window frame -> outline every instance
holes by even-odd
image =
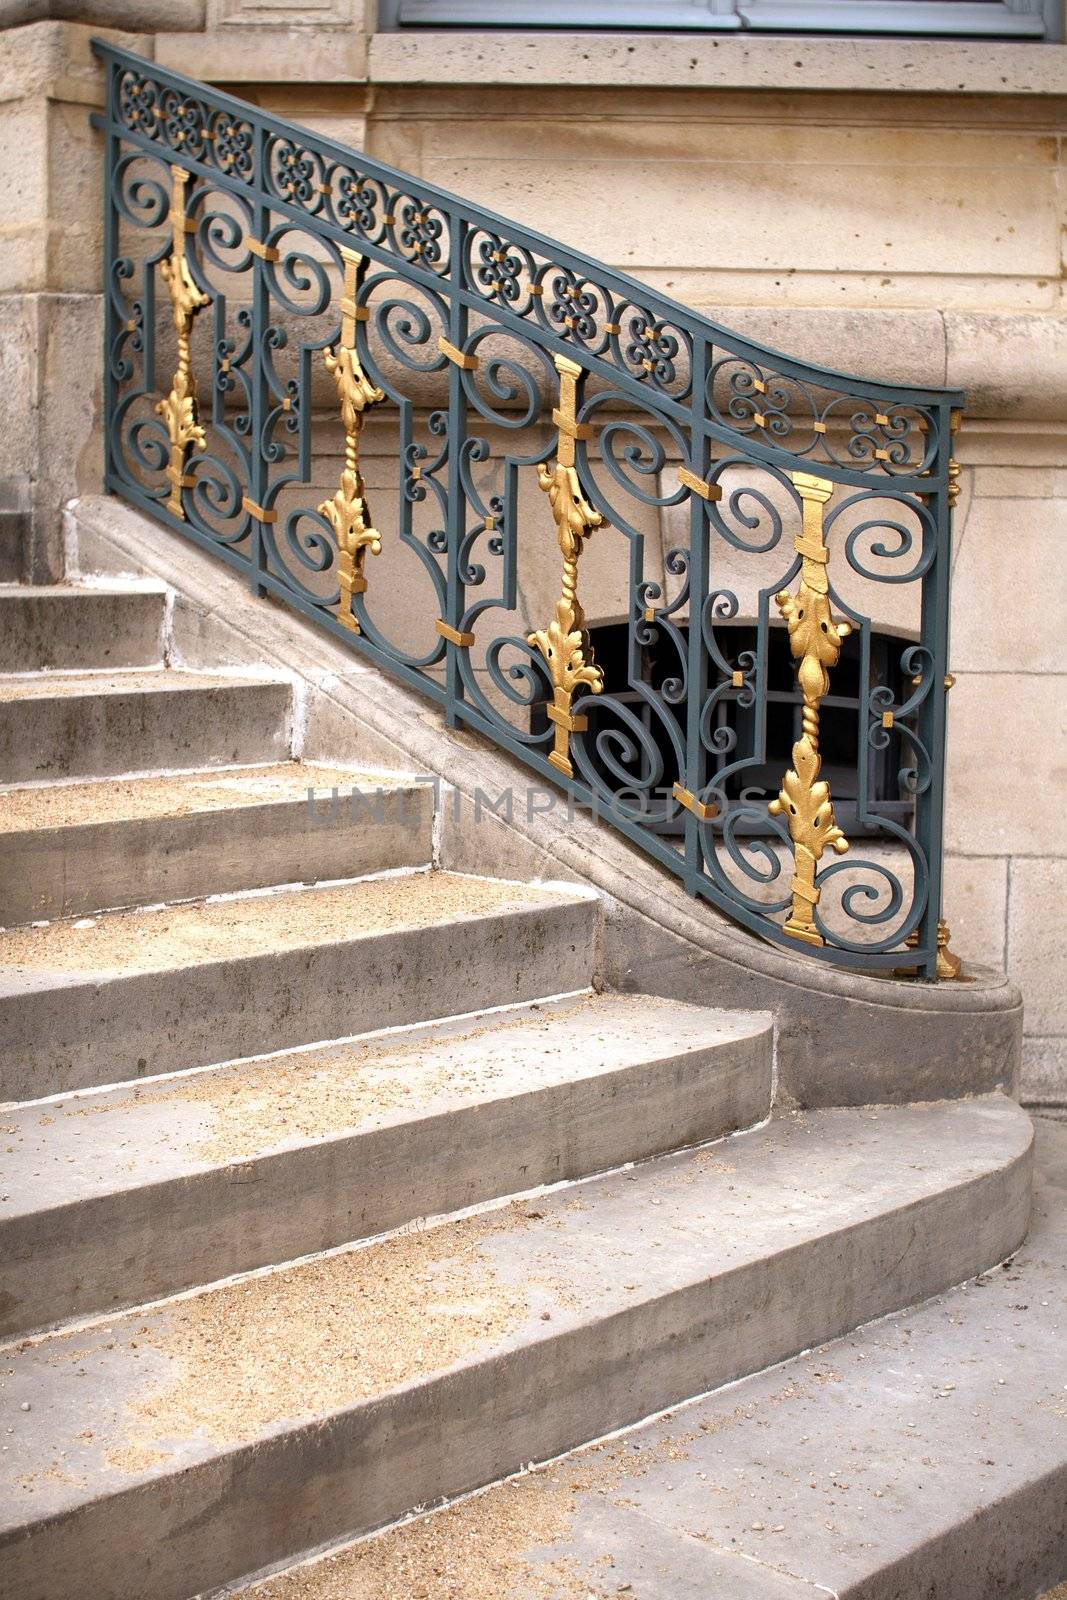
[[[572,30],[778,33],[858,36],[945,37],[1054,42],[1059,38],[1063,10],[1058,0],[379,0],[379,30],[388,32],[424,29],[568,31]]]

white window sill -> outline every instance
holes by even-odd
[[[1067,45],[974,40],[772,36],[470,31],[376,33],[369,41],[368,79],[377,83],[625,88],[698,88],[1048,95],[1067,95]]]

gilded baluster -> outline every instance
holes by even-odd
[[[155,405],[155,410],[165,423],[170,441],[170,455],[166,474],[171,486],[166,506],[174,516],[185,519],[181,490],[189,484],[183,472],[186,454],[190,446],[203,450],[207,447],[205,432],[198,419],[196,381],[191,369],[190,331],[196,312],[209,303],[210,297],[195,284],[187,259],[186,236],[196,225],[187,223],[185,194],[189,173],[177,165],[171,167],[173,188],[170,216],[172,239],[171,254],[161,263],[160,270],[170,295],[177,350],[177,365],[170,393]]]
[[[563,558],[562,591],[548,628],[528,634],[528,643],[538,649],[546,661],[553,688],[553,702],[546,711],[555,728],[554,746],[548,762],[567,777],[574,776],[568,748],[571,733],[585,730],[588,719],[570,712],[574,690],[583,683],[593,695],[603,690],[603,672],[594,662],[583,611],[578,598],[578,564],[586,539],[605,521],[583,496],[575,464],[577,439],[590,436],[589,426],[577,423],[577,394],[583,368],[562,355],[555,355],[555,365],[560,377],[560,405],[551,415],[559,431],[556,463],[538,466],[538,483],[547,496]]]
[[[365,318],[365,310],[357,304],[357,295],[366,260],[356,252],[342,246],[344,265],[341,335],[338,344],[323,350],[325,365],[335,382],[345,436],[345,460],[336,494],[319,505],[318,512],[330,523],[337,539],[339,553],[338,574],[340,593],[338,620],[353,633],[361,631],[353,614],[353,596],[368,589],[363,565],[368,548],[376,556],[382,549],[380,533],[373,527],[360,468],[359,446],[366,408],[385,399],[384,392],[372,383],[363,371],[356,348],[356,323]]]
[[[802,559],[801,582],[795,597],[783,589],[774,598],[787,623],[792,656],[799,661],[798,678],[803,698],[802,735],[793,746],[793,768],[787,771],[778,797],[769,804],[771,813],[785,816],[794,850],[794,873],[791,884],[793,906],[784,930],[798,939],[819,946],[825,944],[812,915],[821,895],[816,883],[817,865],[827,845],[840,855],[848,850],[848,842],[836,822],[828,783],[820,778],[819,730],[821,701],[829,690],[829,670],[838,664],[843,640],[852,632],[849,622],[835,621],[831,614],[827,568],[829,553],[824,540],[824,507],[833,492],[833,483],[800,471],[791,477],[803,501],[803,527],[794,544]]]

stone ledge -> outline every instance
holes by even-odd
[[[370,81],[387,83],[489,84],[616,87],[770,89],[1013,95],[1067,95],[1067,45],[935,40],[749,37],[713,38],[689,35],[537,32],[531,33],[457,31],[377,33],[370,43]]]
[[[757,340],[798,360],[827,365],[875,382],[896,382],[964,390],[968,417],[1067,421],[1067,317],[1057,312],[948,311],[716,306],[715,320],[734,332]]]
[[[350,27],[266,26],[246,25],[203,32],[159,33],[155,39],[155,58],[161,66],[218,84],[268,83],[325,85],[367,82],[367,37],[361,30]]]

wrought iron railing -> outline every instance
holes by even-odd
[[[601,813],[688,886],[759,935],[849,967],[938,972],[951,510],[959,471],[950,457],[960,394],[871,383],[790,359],[737,336],[621,273],[381,163],[107,44],[96,45],[107,72],[106,297],[106,487],[248,574],[253,591],[282,600],[438,703],[452,723],[476,729]],[[621,619],[626,642],[606,669],[590,636]],[[848,669],[853,690],[834,699],[835,676]]]

